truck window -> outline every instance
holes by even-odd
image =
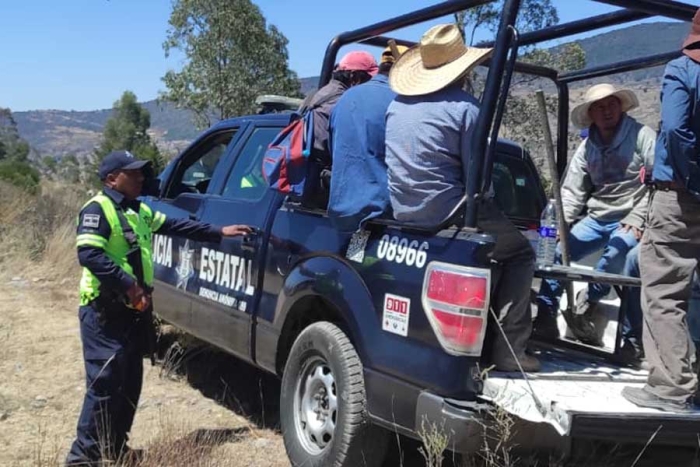
[[[218,162],[226,152],[228,146],[237,131],[233,129],[213,135],[191,150],[183,156],[165,196],[167,198],[173,198],[182,193],[206,193],[208,186]]]
[[[540,189],[535,173],[522,158],[506,155],[499,155],[498,161],[494,163],[492,178],[496,202],[504,213],[510,217],[529,219],[539,219],[542,202],[539,195]]]
[[[269,144],[282,129],[277,127],[260,127],[254,129],[237,158],[226,182],[222,196],[231,199],[255,201],[261,199],[266,193],[268,186],[262,175],[262,162],[264,154]]]

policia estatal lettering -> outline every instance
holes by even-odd
[[[149,170],[148,162],[135,159],[128,151],[116,151],[106,156],[99,167],[99,174],[104,183],[104,189],[85,204],[79,215],[76,242],[79,261],[83,269],[80,285],[80,300],[79,317],[87,388],[77,428],[77,435],[66,460],[66,465],[97,465],[100,461],[121,459],[135,455],[127,446],[128,434],[132,425],[142,386],[144,354],[152,354],[151,292],[154,279],[151,240],[153,233],[185,237],[200,241],[219,242],[222,236],[244,235],[252,231],[249,227],[236,225],[217,227],[189,220],[171,219],[138,201],[144,181],[144,172]]]

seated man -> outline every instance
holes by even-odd
[[[573,124],[580,128],[589,128],[588,136],[580,145],[570,163],[562,185],[562,198],[565,221],[570,225],[576,222],[568,236],[571,261],[578,261],[602,248],[604,252],[595,267],[597,271],[612,273],[622,272],[627,254],[638,242],[642,235],[649,201],[649,189],[639,178],[641,167],[653,165],[656,133],[625,113],[638,106],[638,100],[631,90],[619,90],[609,84],[600,84],[589,88],[584,97],[584,102],[573,109],[571,117]],[[599,301],[609,293],[611,286],[593,283],[577,294],[573,315],[565,314],[569,327],[577,339],[587,344],[601,346],[601,341],[590,320],[591,314]],[[543,281],[538,298],[539,310],[535,325],[535,333],[551,338],[558,337],[556,318],[563,287],[557,280]],[[585,218],[575,222],[585,207],[587,211]],[[562,263],[558,248],[555,262]]]
[[[301,114],[307,111],[314,111],[314,142],[311,156],[325,167],[331,165],[329,143],[329,119],[333,109],[344,92],[351,87],[367,82],[379,71],[375,58],[369,53],[362,51],[354,51],[345,54],[333,72],[332,79],[309,99],[308,103],[304,103],[300,109]]]
[[[386,123],[386,156],[390,202],[396,219],[402,222],[432,227],[441,222],[464,196],[463,166],[469,162],[472,136],[479,110],[477,100],[463,89],[463,77],[489,56],[491,50],[466,47],[456,25],[437,25],[424,34],[419,46],[406,51],[393,67],[389,79],[392,89],[399,95],[389,106]],[[534,253],[528,241],[496,207],[492,199],[479,204],[478,227],[494,236],[496,243],[490,259],[500,264],[503,271],[492,292],[492,305],[501,320],[505,337],[497,331],[491,357],[498,371],[518,371],[518,360],[525,371],[539,371],[539,361],[525,352],[531,329],[531,316],[529,304],[530,290],[534,269]]]
[[[391,47],[387,47],[382,54],[378,74],[369,81],[346,91],[339,100],[332,112],[330,122],[332,165],[328,212],[331,223],[342,232],[354,232],[370,219],[378,217],[390,211],[385,160],[385,115],[388,107],[396,95],[388,86],[388,74],[396,58],[392,53]],[[397,46],[395,54],[399,55],[408,49],[404,46]]]

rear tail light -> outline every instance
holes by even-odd
[[[454,355],[480,356],[482,349],[488,315],[490,292],[490,270],[470,267],[464,267],[447,263],[431,262],[426,269],[422,294],[422,304],[435,335],[445,351]]]

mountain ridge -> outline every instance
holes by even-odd
[[[91,153],[100,140],[103,127],[111,115],[111,108],[91,111],[38,110],[13,112],[21,137],[29,142],[40,154],[58,157],[69,154],[85,157]],[[679,48],[688,30],[686,23],[656,22],[640,24],[595,35],[577,41],[586,53],[587,68],[594,67],[618,61],[630,60],[641,56],[661,53]],[[179,109],[171,103],[152,100],[141,103],[151,114],[151,132],[161,148],[168,152],[178,152],[200,133],[193,123],[192,113],[183,109]],[[646,87],[660,81],[663,66],[622,74],[606,78],[617,83],[634,84],[643,82]],[[307,94],[316,88],[319,78],[315,76],[300,79],[302,92]],[[565,44],[560,44],[551,49],[555,51]],[[577,86],[589,84],[585,82]]]

